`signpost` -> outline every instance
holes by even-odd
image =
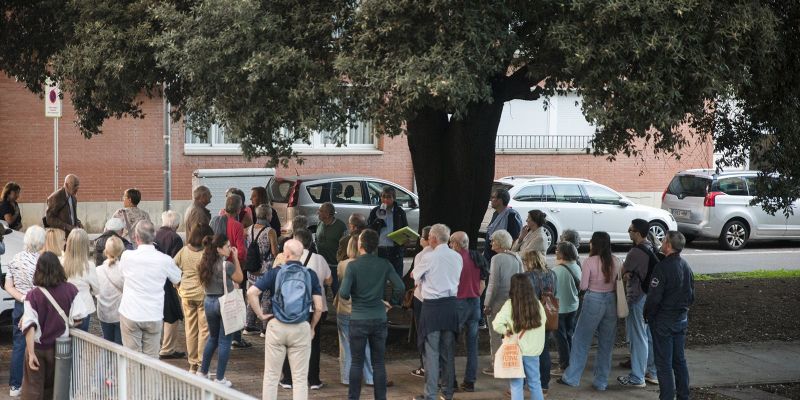
[[[59,184],[58,140],[58,127],[59,119],[62,115],[62,104],[61,93],[56,83],[52,81],[48,78],[46,82],[45,91],[45,117],[54,118],[54,191],[59,189]]]

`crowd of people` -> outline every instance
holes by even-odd
[[[524,223],[519,213],[508,206],[509,193],[501,189],[492,192],[490,203],[494,209],[483,253],[471,249],[468,234],[437,223],[420,229],[419,248],[407,277],[402,273],[405,244],[393,241],[389,234],[409,224],[391,186],[383,189],[380,203],[368,215],[352,214],[346,222],[337,219],[334,205],[326,202],[318,208],[319,223],[313,235],[304,216],[295,216],[287,234],[281,235],[281,225],[263,187],[252,188],[249,206],[242,191],[233,187],[226,192],[225,207],[212,217],[210,189],[202,185],[193,190],[193,201],[184,213],[185,240],[176,232],[182,218],[174,211],[163,212],[158,230],[146,212],[138,208],[142,195],[136,188],[124,191],[123,207],[111,215],[102,234],[92,244],[77,215],[79,178],[68,174],[63,187],[48,197],[43,226],[33,225],[25,230],[23,250],[11,261],[4,289],[15,299],[13,345],[10,366],[10,396],[51,398],[55,340],[68,335],[68,326],[87,331],[95,313],[104,338],[155,358],[186,358],[190,372],[230,387],[225,375],[232,347],[250,347],[242,335],[260,335],[265,341],[262,397],[275,400],[279,386],[293,391],[293,399],[306,399],[309,391],[325,387],[320,378],[320,349],[322,340],[320,326],[327,319],[329,299],[336,312],[339,349],[340,384],[348,385],[348,399],[360,399],[362,382],[372,387],[375,399],[385,399],[392,382],[386,373],[387,310],[401,306],[411,308],[421,364],[410,373],[424,378],[423,393],[414,399],[452,399],[455,391],[475,392],[478,375],[478,329],[489,326],[492,360],[505,340],[513,338],[520,348],[524,378],[510,379],[508,393],[513,400],[522,399],[526,382],[532,399],[541,399],[548,393],[552,375],[560,385],[579,386],[594,336],[598,342],[591,385],[598,391],[607,390],[618,316],[618,281],[624,282],[630,373],[617,378],[619,385],[637,387],[659,383],[661,399],[688,398],[688,373],[683,355],[688,309],[694,299],[692,271],[680,254],[686,241],[680,233],[669,231],[661,244],[648,239],[648,221],[633,220],[628,231],[634,245],[623,262],[612,255],[610,236],[596,231],[589,241],[589,257],[579,260],[580,236],[568,229],[554,243],[556,262],[547,265],[546,213],[530,210]],[[245,289],[247,308],[244,328],[230,333],[221,299],[238,288]],[[19,186],[11,182],[3,189],[0,215],[12,229],[20,229]],[[464,335],[467,360],[461,383],[453,361],[458,335]],[[184,320],[186,352],[177,350],[177,321]],[[558,363],[550,361],[550,337],[556,345]],[[494,363],[479,370],[493,377]],[[0,253],[5,252],[0,231]],[[216,353],[216,370],[210,367]]]

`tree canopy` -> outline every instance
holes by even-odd
[[[101,133],[104,119],[141,115],[137,95],[158,93],[166,83],[166,94],[177,115],[188,116],[188,125],[199,132],[215,121],[241,142],[245,157],[268,156],[274,165],[295,156],[291,144],[317,130],[333,131],[339,144],[344,142],[347,125],[368,119],[387,136],[407,133],[417,179],[427,170],[420,187],[422,204],[432,204],[455,159],[474,159],[449,190],[476,186],[475,202],[462,211],[470,216],[464,225],[475,226],[484,211],[494,167],[494,142],[503,102],[578,92],[586,119],[599,127],[592,147],[595,154],[611,158],[621,155],[641,157],[648,151],[677,157],[688,143],[715,140],[715,150],[724,154],[720,167],[741,164],[754,148],[763,173],[779,176],[758,196],[768,210],[791,211],[791,202],[800,196],[800,163],[793,158],[800,153],[800,76],[800,3],[796,0],[600,0],[486,1],[328,0],[236,0],[104,0],[32,1],[4,1],[4,18],[0,19],[0,69],[24,82],[30,90],[40,93],[46,76],[57,79],[75,104],[78,125],[86,137]]]

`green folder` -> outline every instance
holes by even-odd
[[[416,241],[420,237],[417,233],[407,226],[402,228],[388,234],[387,237],[395,242],[399,245],[403,245],[410,240]]]

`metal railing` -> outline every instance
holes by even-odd
[[[77,329],[70,329],[72,340],[72,374],[70,399],[91,399],[104,400],[109,399],[126,400],[155,399],[206,400],[222,399],[241,400],[254,400],[254,398],[140,353],[136,352]]]
[[[584,151],[592,148],[591,141],[595,136],[580,135],[497,135],[496,140],[496,150],[534,150],[569,151]]]

